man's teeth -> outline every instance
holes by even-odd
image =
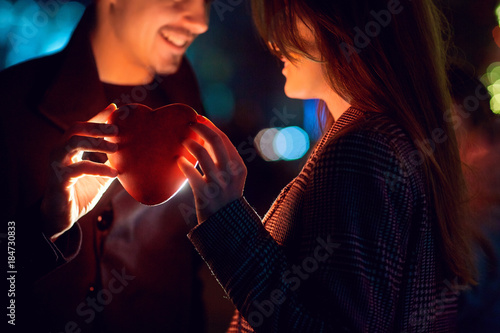
[[[179,47],[184,47],[188,42],[185,38],[168,35],[162,33],[162,36],[170,42],[175,45]]]

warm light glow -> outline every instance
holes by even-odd
[[[82,156],[83,158],[84,151],[80,151],[78,152],[74,155],[71,158],[71,162],[73,163],[77,163],[82,161]]]

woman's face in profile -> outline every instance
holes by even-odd
[[[284,64],[282,72],[286,79],[284,90],[286,95],[290,98],[303,99],[325,99],[321,96],[327,96],[331,91],[323,73],[323,67],[321,63],[310,59],[300,54],[292,53],[295,60],[293,63],[282,55],[281,59]],[[301,20],[297,20],[297,26],[300,36],[308,47],[309,53],[317,59],[321,59],[313,32]]]

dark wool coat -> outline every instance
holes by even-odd
[[[453,332],[458,295],[452,287],[454,282],[444,279],[441,272],[443,262],[438,249],[437,225],[433,202],[428,192],[421,167],[415,161],[416,147],[401,128],[386,116],[350,108],[343,114],[322,139],[300,173],[281,193],[262,221],[243,198],[230,204],[191,231],[190,238],[238,309],[229,332]]]

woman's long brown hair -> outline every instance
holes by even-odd
[[[414,166],[421,165],[425,173],[429,191],[433,199],[439,227],[439,242],[446,269],[446,277],[457,278],[463,284],[475,284],[475,273],[469,227],[464,218],[466,203],[466,193],[455,136],[449,120],[450,102],[446,71],[447,42],[443,33],[447,27],[441,14],[431,0],[351,0],[347,1],[301,0],[251,0],[254,21],[261,36],[268,44],[271,50],[293,61],[293,53],[299,53],[313,59],[297,30],[296,20],[301,19],[314,33],[322,59],[315,59],[324,62],[325,74],[333,90],[353,106],[359,109],[385,113],[399,123],[415,143],[418,155]]]

